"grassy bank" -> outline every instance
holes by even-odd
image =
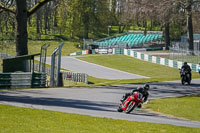
[[[61,41],[28,41],[28,48],[29,54],[41,53],[40,52],[41,46],[44,44],[50,44],[50,47],[48,47],[47,54],[47,56],[51,56],[51,54],[55,48],[59,46],[61,43]],[[11,55],[16,56],[16,52],[15,43],[14,41],[0,41],[0,52],[3,52]],[[79,42],[76,42],[66,41],[65,40],[64,45],[62,49],[62,56],[67,56],[71,53],[82,50],[78,48]]]
[[[114,80],[100,79],[93,77],[89,77],[89,84],[93,86],[94,85],[110,85],[123,84],[136,83],[157,82],[173,80],[180,80],[180,77],[179,72],[177,69],[171,68],[164,66],[143,61],[130,57],[122,55],[99,55],[95,56],[90,56],[80,57],[79,59],[83,60],[97,64],[112,68],[131,73],[145,76],[150,78],[145,79],[141,79],[119,80]],[[29,41],[28,46],[29,50],[29,54],[31,54],[40,53],[40,49],[43,44],[50,44],[50,47],[49,47],[47,52],[47,56],[51,56],[52,51],[62,42],[56,41]],[[80,51],[79,47],[78,49],[79,42],[74,42],[66,41],[63,43],[65,43],[62,50],[62,56],[66,56],[73,52]],[[16,55],[15,48],[15,42],[7,41],[8,42],[1,41],[0,44],[0,52],[4,52],[14,56]],[[199,78],[199,76],[197,73],[193,73],[193,78]],[[75,84],[74,83],[70,83],[70,86]],[[2,68],[2,66],[0,66],[0,71]]]
[[[200,95],[198,95],[196,96],[179,97],[175,98],[167,98],[152,100],[147,104],[144,106],[147,107],[147,108],[157,112],[161,112],[162,113],[184,118],[197,121],[200,121]],[[160,108],[160,111],[158,111],[158,108]]]
[[[52,53],[54,49],[60,45],[62,43],[58,41],[29,41],[28,44],[28,48],[29,54],[33,54],[40,53],[41,47],[41,46],[45,44],[49,44],[50,45],[47,50],[47,56],[51,56]],[[0,41],[0,52],[10,54],[8,55],[16,56],[16,52],[15,43],[14,41]],[[67,56],[71,53],[78,51],[80,51],[79,47],[78,49],[79,42],[74,42],[66,41],[65,40],[64,45],[62,49],[62,56]],[[0,58],[0,72],[2,72],[2,61]]]
[[[10,132],[19,133],[33,133],[37,132],[46,133],[130,133],[134,132],[139,133],[161,133],[159,132],[166,133],[188,133],[186,132],[195,133],[200,132],[200,128],[192,128],[173,126],[172,125],[156,124],[140,122],[126,121],[103,118],[92,117],[83,115],[71,114],[57,112],[51,111],[31,109],[15,107],[3,105],[0,105],[0,132],[7,133],[12,133]]]
[[[172,68],[166,66],[155,64],[148,62],[140,60],[130,57],[123,55],[99,55],[97,56],[91,56],[79,57],[79,59],[89,62],[101,65],[119,70],[127,72],[144,76],[149,77],[149,78],[145,79],[141,79],[121,80],[115,80],[108,82],[104,83],[108,85],[120,83],[136,83],[155,82],[165,81],[176,80],[180,80],[180,76],[179,71],[178,69]],[[194,72],[193,73],[193,78],[199,78],[199,77],[198,73]],[[93,82],[95,83],[95,79]]]

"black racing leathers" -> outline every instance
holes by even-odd
[[[126,93],[123,97],[121,101],[122,101],[122,102],[128,98],[128,96],[132,95],[134,92],[138,92],[142,93],[143,97],[143,102],[146,102],[148,98],[149,94],[147,91],[144,91],[144,88],[140,87],[134,90],[130,93]]]
[[[191,81],[192,79],[191,69],[189,65],[184,65],[180,68],[187,72],[190,76]]]

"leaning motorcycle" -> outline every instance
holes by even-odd
[[[191,80],[189,72],[185,71],[184,69],[180,69],[181,79],[182,86],[183,85],[187,82],[190,86]]]
[[[134,110],[136,106],[137,107],[140,103],[141,105],[143,101],[143,95],[142,94],[138,92],[134,92],[134,93],[122,102],[122,105],[121,103],[117,111],[120,112],[126,111],[124,112],[127,113],[127,114]]]
[[[200,75],[200,66],[199,64],[198,71]]]

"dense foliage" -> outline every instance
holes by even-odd
[[[77,39],[88,38],[102,37],[99,35],[108,34],[108,26],[118,26],[118,32],[124,32],[128,30],[164,30],[165,23],[170,22],[170,31],[172,39],[179,39],[182,34],[186,33],[187,29],[187,21],[186,17],[187,1],[182,1],[176,0],[176,2],[169,0],[168,1],[164,0],[129,0],[125,1],[119,0],[72,0],[63,0],[59,1],[57,0],[53,0],[55,1],[49,2],[36,12],[33,16],[28,19],[28,27],[29,37],[34,39],[39,38],[60,38],[65,39],[70,38],[74,38],[79,37]],[[10,38],[15,38],[16,34],[16,25],[15,16],[10,12],[6,12],[0,9],[0,35],[1,39]],[[192,8],[194,10],[193,14],[193,18],[194,32],[198,32],[200,31],[198,23],[199,17],[199,4],[197,1]],[[1,0],[1,6],[10,8],[14,10],[15,6],[15,2],[8,2],[14,0]],[[34,6],[39,0],[27,0],[27,7],[30,8]]]
[[[170,40],[175,40],[180,39],[180,36],[187,33],[191,51],[193,48],[193,33],[198,33],[200,30],[198,22],[199,20],[200,2],[197,0],[125,0],[127,1],[119,0],[69,0],[24,0],[18,4],[19,0],[0,0],[0,39],[5,39],[16,38],[18,45],[22,40],[22,45],[27,45],[26,38],[21,40],[19,38],[23,38],[23,34],[19,27],[25,26],[23,29],[26,34],[26,23],[28,23],[27,27],[28,29],[28,38],[37,39],[53,39],[57,38],[66,40],[69,39],[76,39],[81,40],[84,38],[98,39],[112,34],[121,33],[130,30],[154,30],[165,31],[166,49],[170,44]],[[22,6],[27,8],[27,17],[25,13],[20,19],[19,11]],[[22,14],[23,15],[23,10],[21,10]],[[24,48],[20,45],[21,48]]]

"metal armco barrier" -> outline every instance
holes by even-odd
[[[32,82],[32,73],[28,72],[26,73],[0,73],[0,89],[4,89],[17,88],[31,88]]]
[[[47,87],[47,77],[46,73],[33,73],[32,76],[32,88],[43,88]]]
[[[46,74],[44,73],[38,73],[24,72],[20,72],[18,73],[0,73],[0,89],[7,89],[24,88],[45,88],[46,86]]]

